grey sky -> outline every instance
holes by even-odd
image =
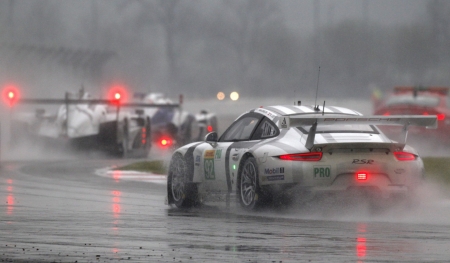
[[[426,5],[427,1],[423,0],[284,0],[283,3],[288,25],[292,29],[302,31],[309,34],[314,28],[314,1],[320,2],[320,24],[323,26],[331,23],[335,23],[344,19],[363,19],[365,13],[367,14],[369,21],[384,25],[403,24],[411,23],[423,17],[426,11]],[[365,7],[368,9],[364,12]]]

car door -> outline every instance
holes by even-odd
[[[203,183],[205,191],[214,192],[231,192],[232,189],[231,176],[229,169],[230,158],[232,158],[236,153],[232,149],[236,143],[243,142],[250,140],[254,131],[262,117],[260,114],[250,113],[242,116],[231,125],[224,133],[215,147],[208,145],[202,149],[201,158],[203,166]]]

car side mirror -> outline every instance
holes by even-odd
[[[218,136],[217,132],[213,131],[215,132],[211,132],[207,134],[206,134],[205,138],[205,142],[206,142],[214,146],[217,144],[218,140]]]

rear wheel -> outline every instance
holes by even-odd
[[[188,181],[187,174],[188,168],[186,162],[182,156],[176,153],[172,158],[169,171],[168,180],[168,189],[169,193],[172,197],[173,203],[179,208],[186,208],[191,207],[198,204],[198,194],[197,185],[193,183]]]
[[[259,186],[258,177],[258,171],[256,162],[255,158],[251,157],[245,161],[243,166],[239,174],[238,185],[238,194],[240,203],[243,208],[247,210],[253,210],[257,208],[262,206],[263,202],[263,196],[261,190]]]

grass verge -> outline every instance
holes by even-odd
[[[116,168],[113,170],[122,170],[127,171],[127,170],[143,172],[149,172],[157,174],[167,174],[167,168],[164,162],[160,160],[156,160],[158,161],[145,161],[133,163],[128,165]]]
[[[429,178],[434,180],[437,182],[442,183],[448,185],[450,185],[450,158],[444,157],[425,157],[424,159],[423,157],[426,178]]]

